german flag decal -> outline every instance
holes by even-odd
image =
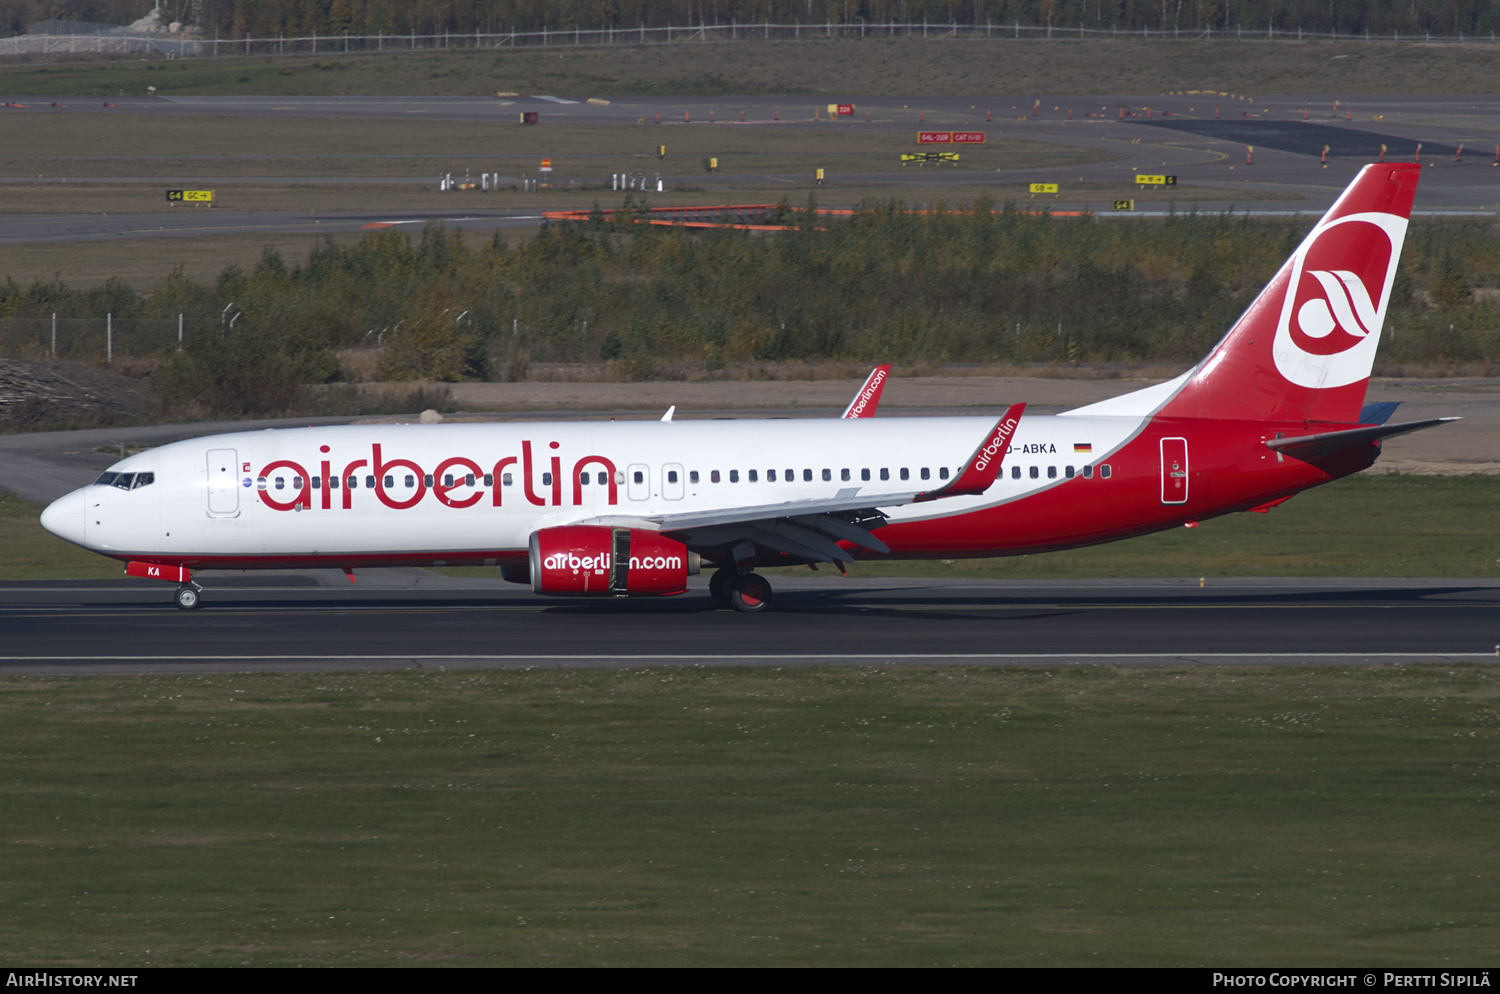
[[[1092,453],[1092,447],[1091,443],[1074,443],[1073,450],[1076,453]]]

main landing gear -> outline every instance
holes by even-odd
[[[710,577],[709,592],[717,604],[746,613],[759,613],[769,609],[773,600],[773,592],[771,586],[765,578],[755,573],[739,574],[737,570],[730,568],[721,568]]]
[[[192,610],[200,607],[200,593],[201,589],[197,584],[187,583],[179,586],[175,592],[174,599],[179,608],[185,610]]]

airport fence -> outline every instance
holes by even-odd
[[[108,364],[123,358],[156,355],[179,345],[185,333],[190,332],[183,315],[168,319],[148,318],[130,318],[107,314],[101,317],[14,317],[0,320],[0,358],[27,359],[61,359]]]
[[[0,40],[0,55],[47,54],[135,53],[172,58],[301,54],[326,55],[396,51],[472,49],[513,50],[534,48],[635,46],[770,40],[898,38],[985,40],[1106,40],[1309,41],[1399,43],[1418,42],[1493,43],[1496,33],[1437,35],[1430,32],[1377,34],[1305,31],[1301,28],[1245,27],[1194,29],[1145,27],[1136,29],[1006,23],[873,22],[861,21],[780,24],[760,23],[699,24],[526,31],[491,31],[277,37],[192,37],[151,34],[33,34]]]

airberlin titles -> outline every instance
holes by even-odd
[[[321,510],[332,509],[336,492],[342,509],[352,509],[355,491],[362,488],[372,490],[381,504],[396,511],[412,508],[421,502],[429,489],[443,506],[462,509],[482,502],[487,488],[491,492],[491,506],[502,507],[505,473],[511,467],[519,467],[523,496],[534,506],[563,506],[564,492],[561,456],[551,455],[545,466],[540,494],[535,487],[533,442],[521,441],[521,456],[508,456],[486,465],[464,456],[452,456],[437,463],[430,475],[413,459],[385,457],[381,443],[372,443],[370,457],[350,460],[335,474],[333,460],[321,459],[315,476],[299,462],[281,458],[265,464],[254,480],[246,474],[240,484],[245,488],[255,487],[262,502],[277,511],[313,510],[315,498]],[[571,504],[583,504],[583,485],[579,475],[585,468],[596,467],[603,473],[610,506],[618,503],[619,479],[614,461],[599,455],[585,455],[572,463]],[[278,499],[270,482],[277,469],[292,474],[293,488],[290,500]],[[391,493],[397,471],[411,480],[409,495],[398,498]],[[560,442],[548,442],[550,450],[560,449]],[[330,455],[330,446],[322,445],[319,452]],[[250,463],[244,463],[242,469],[248,474]]]
[[[455,455],[438,461],[430,474],[418,462],[407,458],[386,458],[382,443],[372,443],[369,458],[352,459],[335,472],[336,459],[321,459],[314,473],[297,460],[282,458],[267,462],[253,478],[249,474],[251,463],[242,463],[241,488],[255,488],[262,503],[276,511],[315,510],[352,509],[357,490],[372,491],[379,502],[394,511],[414,508],[431,492],[441,505],[459,510],[481,504],[489,490],[491,507],[503,507],[506,471],[514,468],[520,477],[520,494],[533,506],[564,506],[565,497],[575,506],[583,505],[585,488],[599,486],[607,492],[607,505],[617,505],[623,478],[612,459],[595,453],[573,460],[566,485],[561,454],[548,456],[537,487],[537,463],[532,440],[520,442],[521,456],[505,456],[492,463]],[[998,451],[1031,455],[1056,454],[1056,444],[1044,442],[1013,445],[1009,442],[1020,421],[1019,410],[1001,420],[979,452],[975,468],[983,473]],[[285,489],[277,483],[276,471],[285,472],[291,479],[288,500],[277,496]],[[584,470],[602,475],[603,481],[582,482]],[[411,480],[407,486],[397,487],[397,476]],[[331,446],[321,445],[320,454],[331,455]],[[548,442],[550,450],[560,450],[560,442]],[[404,497],[391,493],[399,488]]]

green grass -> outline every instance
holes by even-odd
[[[0,920],[0,959],[34,965],[1362,965],[1482,965],[1500,944],[1494,897],[1500,669],[1469,665],[1348,669],[656,669],[572,671],[0,678],[0,750],[7,758],[0,869],[8,912]]]

